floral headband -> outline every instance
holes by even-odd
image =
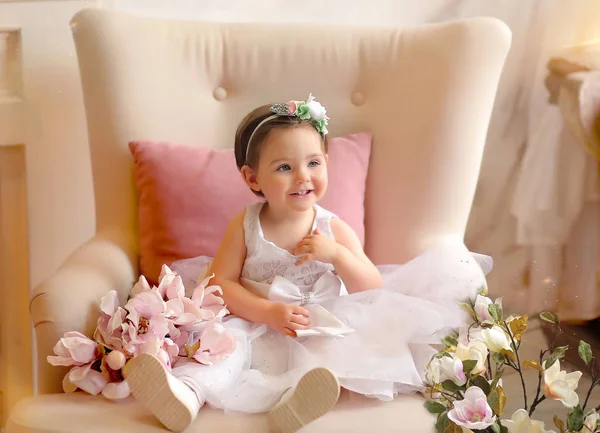
[[[310,120],[320,134],[324,136],[328,133],[327,127],[329,118],[326,114],[327,111],[323,105],[315,100],[311,93],[306,101],[290,101],[286,103],[281,103],[273,104],[270,109],[274,114],[266,118],[258,124],[250,136],[246,150],[246,160],[247,162],[251,142],[257,130],[264,124],[275,118],[282,116],[295,116],[303,120]]]

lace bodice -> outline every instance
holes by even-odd
[[[259,216],[264,203],[258,203],[247,208],[244,221],[245,239],[247,251],[246,259],[242,271],[242,278],[259,283],[271,284],[276,276],[287,279],[303,291],[311,290],[316,281],[329,271],[333,271],[332,265],[316,261],[310,261],[298,266],[295,264],[299,257],[265,239]],[[335,215],[315,204],[316,213],[311,232],[318,228],[321,234],[332,237],[330,221]]]

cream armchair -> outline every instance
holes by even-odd
[[[116,403],[86,394],[60,394],[64,370],[48,365],[46,358],[64,331],[75,330],[90,334],[94,330],[100,296],[116,288],[123,299],[137,278],[137,200],[132,178],[132,162],[127,145],[129,139],[150,139],[220,147],[232,146],[235,127],[246,112],[259,104],[301,97],[311,92],[328,105],[331,136],[370,130],[374,135],[366,202],[366,251],[376,263],[404,262],[438,239],[450,235],[463,236],[476,186],[485,139],[499,78],[512,38],[506,25],[489,17],[403,29],[296,25],[237,24],[173,21],[138,17],[98,10],[85,10],[73,17],[72,26],[83,85],[94,185],[97,235],[73,254],[53,276],[36,288],[30,307],[37,338],[39,396],[22,401],[13,411],[6,429],[10,432],[158,432],[164,429],[132,399]],[[423,399],[416,395],[399,396],[394,402],[383,403],[344,393],[335,410],[304,429],[308,432],[341,431],[345,432],[432,431],[434,419],[423,408]],[[267,431],[266,415],[229,415],[204,407],[189,431],[213,432]]]

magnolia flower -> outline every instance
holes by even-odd
[[[320,103],[313,99],[315,98],[310,94],[305,104],[309,109],[309,111],[311,118],[318,121],[323,119],[327,119],[325,107]]]
[[[224,299],[216,294],[222,295],[222,289],[218,286],[212,286],[206,287],[209,282],[215,275],[210,275],[202,281],[198,287],[193,292],[191,299],[184,297],[176,299],[170,299],[167,303],[173,324],[181,331],[189,333],[199,332],[208,326],[211,321],[222,319],[225,315],[229,313],[224,304]],[[170,334],[173,338],[177,337]]]
[[[499,352],[503,349],[508,351],[512,351],[510,344],[509,337],[505,331],[497,325],[495,325],[491,328],[487,329],[483,329],[481,332],[481,337],[483,341],[491,352]]]
[[[47,356],[47,361],[54,366],[82,366],[91,362],[99,358],[97,348],[98,344],[84,335],[78,332],[67,332],[57,343],[53,349],[56,356]]]
[[[535,420],[531,420],[526,410],[523,409],[519,409],[513,413],[511,420],[502,420],[502,425],[508,428],[508,433],[556,433],[552,430],[545,430],[545,426],[543,422]]]
[[[431,375],[431,379],[434,383],[439,384],[447,380],[450,380],[459,386],[466,384],[466,375],[464,374],[462,362],[460,359],[446,356],[441,356],[443,357],[433,359],[429,366],[429,371]]]
[[[87,365],[74,367],[67,373],[63,379],[63,390],[66,392],[73,392],[79,388],[92,395],[96,395],[100,393],[108,382],[108,377],[100,372],[95,370],[91,369],[92,363],[85,364]]]
[[[131,333],[129,329],[129,325],[126,321],[127,311],[119,306],[118,296],[116,290],[112,290],[101,298],[100,307],[103,314],[99,317],[94,335],[94,339],[102,345],[115,350],[122,350],[124,346],[130,342],[130,337]]]
[[[483,321],[489,320],[493,321],[494,320],[489,311],[489,306],[493,304],[490,298],[478,294],[474,306],[474,310],[479,317]],[[502,298],[498,298],[494,303],[502,308]]]
[[[480,340],[472,340],[467,344],[459,343],[456,348],[455,356],[462,361],[467,360],[474,360],[478,362],[471,372],[473,374],[483,374],[486,370],[486,365],[485,365],[488,353],[488,349],[485,343]]]
[[[127,330],[129,335],[130,342],[125,346],[125,350],[134,356],[140,353],[149,353],[156,355],[162,346],[164,339],[169,331],[168,321],[165,316],[167,306],[157,291],[152,290],[140,293],[135,297],[130,299],[124,307],[128,311],[127,318],[130,324]]]
[[[236,344],[236,338],[230,334],[228,332],[221,322],[213,322],[203,331],[199,348],[192,357],[201,364],[211,365],[216,362],[223,360],[235,350]]]
[[[584,421],[584,425],[580,431],[578,432],[581,433],[591,433],[596,431],[596,428],[598,420],[600,420],[600,414],[598,414],[595,410],[591,410],[593,411],[586,417]]]
[[[158,349],[157,358],[169,369],[171,369],[175,363],[179,354],[180,348],[169,338],[165,338],[162,348]]]
[[[130,293],[131,297],[134,297],[143,292],[152,290],[152,289],[149,284],[145,277],[141,275],[138,280],[138,281],[133,287]]]
[[[466,390],[463,400],[458,400],[453,402],[453,409],[448,412],[448,418],[459,426],[479,430],[485,429],[495,423],[496,417],[488,403],[487,398],[483,390],[475,386],[471,386]]]
[[[565,407],[570,408],[577,406],[579,402],[579,397],[575,391],[578,385],[578,382],[582,375],[581,371],[576,371],[568,374],[565,370],[560,371],[560,363],[557,359],[552,366],[544,369],[544,393],[546,397],[561,401]]]
[[[161,269],[161,273],[159,277],[159,285],[156,289],[163,299],[169,300],[172,299],[179,299],[185,297],[185,288],[181,276],[174,272],[167,266],[163,265]]]

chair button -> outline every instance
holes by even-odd
[[[362,93],[358,92],[354,92],[351,97],[351,100],[354,105],[358,106],[363,105],[365,101],[365,97]]]
[[[223,101],[227,96],[227,92],[225,88],[221,87],[216,87],[213,92],[213,96],[216,100],[221,101]]]

